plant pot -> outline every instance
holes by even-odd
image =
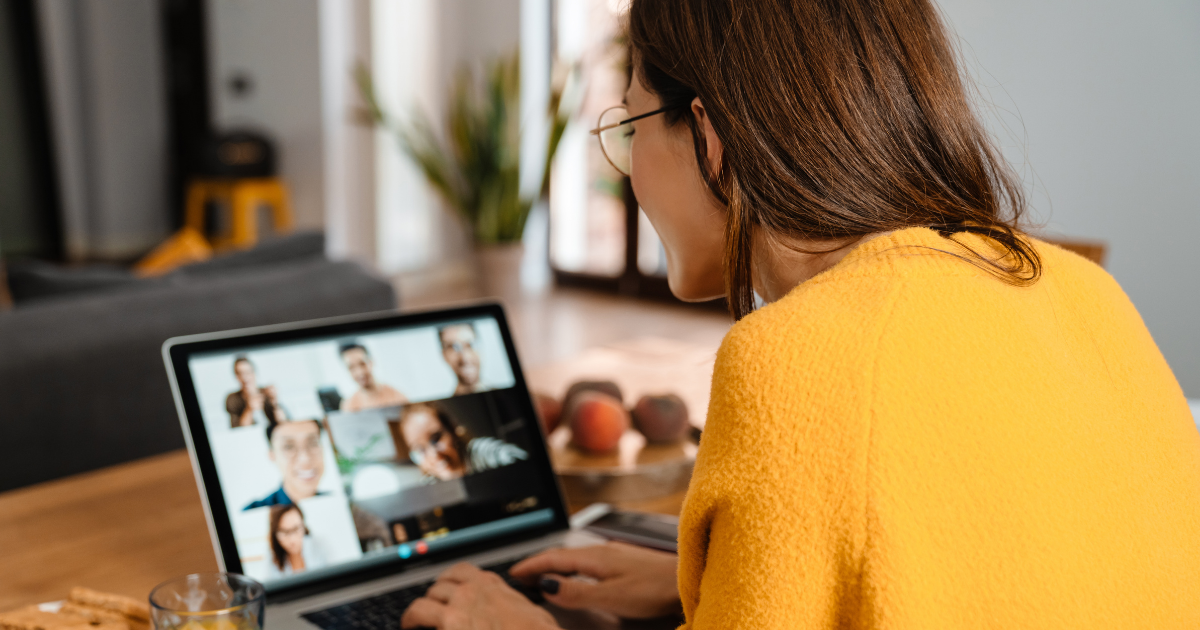
[[[476,246],[477,276],[480,290],[483,296],[497,298],[505,302],[512,302],[518,300],[522,294],[521,275],[522,262],[524,255],[524,246],[520,243]]]

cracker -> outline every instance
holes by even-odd
[[[36,605],[0,613],[0,630],[52,630],[73,625],[86,624],[86,619],[65,615],[61,616],[57,614],[41,611]]]
[[[110,621],[93,623],[86,618],[78,615],[66,613],[51,613],[40,610],[37,606],[31,606],[0,614],[0,630],[129,630],[129,626],[123,622]]]
[[[104,608],[82,604],[71,601],[67,601],[62,604],[59,612],[78,616],[84,618],[92,623],[112,622],[129,623],[129,618],[124,614]]]
[[[101,608],[120,613],[130,618],[144,622],[149,622],[150,618],[149,607],[147,603],[128,597],[120,595],[105,593],[82,587],[75,587],[70,591],[69,601],[78,604]]]

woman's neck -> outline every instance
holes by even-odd
[[[777,301],[797,286],[838,263],[855,247],[887,233],[877,233],[847,240],[825,241],[790,239],[772,234],[760,229],[754,232],[752,270],[755,290],[766,303]]]

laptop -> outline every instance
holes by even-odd
[[[506,569],[520,559],[552,547],[594,545],[604,539],[572,527],[501,306],[482,304],[447,310],[408,314],[380,313],[173,338],[162,349],[220,570],[248,575],[264,584],[267,594],[267,629],[398,628],[402,612],[444,568],[462,560],[507,576]],[[614,620],[591,614],[550,609],[565,627],[610,627]],[[524,593],[537,602],[537,591]]]

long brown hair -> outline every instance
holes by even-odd
[[[279,524],[283,516],[290,511],[294,511],[300,515],[302,523],[305,529],[305,535],[309,534],[302,510],[295,504],[278,504],[270,506],[269,517],[269,536],[273,562],[281,572],[284,568],[288,556],[287,552],[278,541],[277,536],[279,529]]]
[[[645,86],[662,100],[669,126],[683,122],[691,127],[698,165],[714,196],[728,207],[725,262],[726,297],[735,319],[753,310],[752,233],[755,227],[789,238],[850,243],[868,234],[916,226],[932,227],[948,238],[961,231],[984,235],[999,245],[1004,254],[996,258],[969,248],[963,258],[1017,286],[1031,284],[1041,275],[1041,260],[1019,229],[1027,204],[1020,184],[973,114],[946,30],[930,0],[632,0],[628,26],[634,69]],[[709,173],[704,136],[687,106],[698,95],[725,150],[719,172]]]

